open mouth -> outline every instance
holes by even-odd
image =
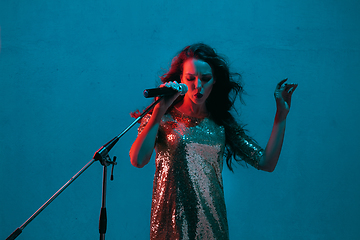
[[[203,96],[203,94],[199,93],[198,93],[194,95],[196,98],[202,98]]]

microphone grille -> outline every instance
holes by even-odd
[[[186,84],[182,83],[178,84],[180,85],[180,91],[178,91],[182,94],[180,95],[185,95],[185,94],[188,90],[188,88]]]

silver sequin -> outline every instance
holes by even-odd
[[[222,177],[223,159],[225,147],[225,131],[223,127],[217,125],[209,118],[200,119],[187,116],[173,108],[170,113],[165,115],[161,121],[155,147],[156,153],[156,171],[154,176],[151,217],[150,239],[228,239],[229,237]],[[243,137],[244,156],[251,165],[257,166],[261,151],[256,144]],[[148,114],[142,121],[139,130],[139,134],[150,118]]]

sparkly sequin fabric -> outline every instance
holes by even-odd
[[[156,170],[154,178],[151,214],[150,239],[173,239],[229,239],[228,226],[227,220],[222,177],[223,159],[225,144],[225,133],[223,127],[217,125],[209,118],[200,119],[187,116],[174,109],[163,117],[159,129],[155,147],[156,153]],[[151,116],[147,115],[143,119],[139,128],[139,134]]]

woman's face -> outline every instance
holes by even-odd
[[[187,98],[196,104],[204,104],[206,99],[207,99],[211,92],[212,88],[215,83],[213,76],[212,70],[209,64],[201,60],[193,58],[190,58],[184,62],[183,67],[183,72],[181,78],[181,82],[188,86],[188,91],[183,98]]]

